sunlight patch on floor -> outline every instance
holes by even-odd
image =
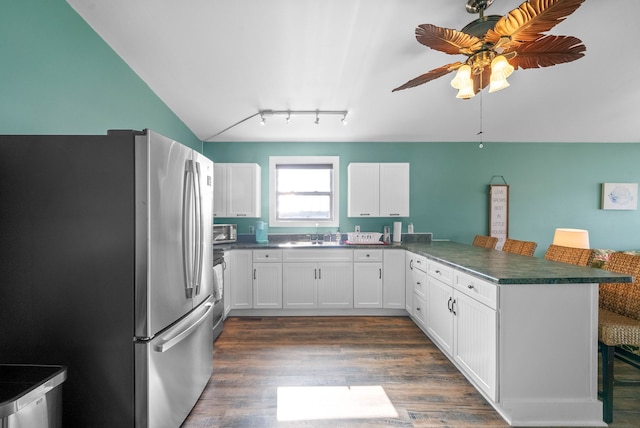
[[[382,386],[303,386],[301,387],[277,387],[277,420],[282,421],[332,419],[359,419],[382,418],[394,418],[399,416],[385,392]]]

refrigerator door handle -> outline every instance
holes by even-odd
[[[204,240],[203,225],[202,204],[201,200],[202,196],[200,166],[200,162],[195,162],[195,176],[193,181],[194,187],[194,191],[195,229],[195,237],[196,241],[194,243],[195,247],[194,276],[195,295],[199,295],[202,276],[203,256]]]
[[[213,303],[207,301],[200,310],[205,312],[195,321],[183,328],[179,323],[178,327],[182,327],[175,331],[172,329],[163,334],[159,339],[158,343],[154,344],[154,351],[163,353],[167,351],[185,339],[196,330],[200,325],[206,321],[213,308]]]
[[[183,262],[185,285],[185,289],[186,297],[190,299],[193,295],[193,276],[194,272],[193,265],[193,249],[192,226],[191,218],[193,214],[192,204],[193,178],[193,161],[187,160],[185,167],[183,190],[182,223],[182,240]]]

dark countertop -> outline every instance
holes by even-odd
[[[610,272],[602,269],[582,267],[560,262],[549,261],[542,258],[518,255],[501,251],[475,247],[471,245],[448,241],[435,241],[431,242],[404,242],[400,244],[382,245],[314,245],[299,247],[283,247],[277,242],[266,244],[249,243],[245,242],[223,245],[223,249],[267,249],[271,248],[286,249],[290,248],[301,249],[328,249],[345,248],[349,249],[368,248],[393,249],[398,248],[407,250],[493,283],[504,285],[511,284],[555,284],[578,283],[625,283],[634,281],[632,276]]]
[[[437,242],[428,243],[408,243],[402,245],[405,249],[450,266],[467,273],[497,284],[549,284],[572,283],[605,283],[612,282],[621,283],[632,282],[632,275],[619,274],[596,268],[582,267],[569,264],[545,260],[544,258],[525,256],[453,242]]]

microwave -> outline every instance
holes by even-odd
[[[237,240],[237,224],[213,224],[213,244],[236,242]]]

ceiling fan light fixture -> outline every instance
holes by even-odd
[[[495,92],[510,86],[507,79],[513,72],[514,68],[507,60],[503,55],[498,55],[492,60],[491,65],[491,72],[489,93]]]
[[[456,89],[461,89],[468,84],[468,81],[471,80],[471,67],[465,64],[459,67],[457,72],[454,78],[451,82],[451,86]]]
[[[474,87],[474,83],[471,77],[471,67],[466,64],[460,67],[459,67],[455,77],[451,82],[452,87],[459,90],[456,96],[458,98],[464,99],[468,99],[475,96]]]

